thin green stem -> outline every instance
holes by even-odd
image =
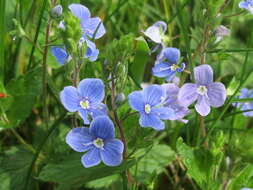
[[[47,62],[48,46],[45,46],[44,49],[44,51],[42,63],[42,78],[43,94],[43,98],[42,96],[43,102],[43,121],[45,125],[46,129],[48,129],[48,119],[49,119],[48,115],[47,100]],[[49,34],[51,26],[51,18],[49,18],[48,23],[46,29],[45,44],[48,44],[49,40]]]
[[[19,142],[25,146],[25,148],[33,153],[37,152],[36,151],[33,147],[34,146],[32,146],[25,141],[13,128],[10,128],[10,130],[18,140]]]
[[[45,0],[44,0],[41,8],[39,19],[38,25],[37,26],[35,35],[34,40],[32,45],[32,49],[29,57],[29,61],[27,66],[27,70],[29,70],[31,68],[32,64],[33,55],[35,51],[36,46],[39,34],[40,29],[42,22],[44,12],[46,8],[47,2],[49,1]],[[48,44],[47,42],[46,44]],[[48,47],[47,45],[46,47]]]

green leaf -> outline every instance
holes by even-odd
[[[239,189],[245,187],[247,187],[247,185],[250,181],[253,176],[253,165],[251,164],[249,164],[232,179],[230,184],[228,190],[232,190]]]
[[[145,183],[149,183],[148,182],[152,174],[156,176],[160,174],[165,171],[166,171],[166,166],[167,166],[176,158],[175,153],[168,145],[162,144],[158,144],[153,146],[151,150],[139,161],[136,167],[137,167],[137,172],[135,167],[134,166],[131,170],[131,171],[134,176],[136,171],[135,181],[136,180],[139,182]],[[146,152],[147,152],[147,148],[140,149],[134,154],[142,154]]]
[[[201,148],[192,148],[183,143],[183,141],[181,137],[177,142],[177,149],[180,156],[181,157],[184,164],[187,168],[187,174],[195,180],[199,186],[203,189],[207,189],[209,188],[211,183],[210,178],[212,175],[212,171],[211,171],[213,164],[214,160],[213,155],[209,152],[211,151]]]
[[[8,97],[0,100],[0,105],[3,110],[4,111],[7,118],[7,121],[0,126],[0,128],[8,128],[15,127],[17,126],[29,116],[33,107],[36,102],[37,98],[40,96],[42,89],[41,74],[41,70],[42,69],[38,68],[22,76],[21,76],[16,79],[11,80],[6,87],[7,95]]]
[[[130,66],[130,75],[134,81],[138,84],[139,84],[142,82],[145,69],[146,65],[147,62],[150,57],[149,54],[150,54],[150,50],[148,45],[144,38],[142,37],[137,37],[136,40],[135,54],[134,59]]]
[[[120,173],[131,167],[135,164],[136,160],[130,160],[123,162],[120,166],[114,167],[110,167],[106,166],[103,164],[101,164],[95,167],[89,168],[84,168],[82,164],[81,163],[81,156],[83,156],[79,153],[75,153],[65,157],[65,159],[60,162],[49,164],[44,167],[39,175],[39,179],[44,181],[51,182],[59,183],[60,184],[57,190],[70,189],[70,187],[79,187],[90,181],[98,179],[115,174]]]
[[[4,189],[8,189],[13,190],[11,189],[20,190],[24,190],[24,182],[26,179],[27,173],[30,163],[32,159],[32,154],[22,149],[17,147],[14,147],[7,151],[6,154],[1,161],[1,165],[0,170],[1,183],[0,188],[4,185],[9,186],[9,188],[2,188]],[[33,181],[29,180],[29,185],[27,190],[32,190],[34,189],[34,185]],[[5,179],[4,183],[2,180]]]

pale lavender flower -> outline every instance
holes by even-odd
[[[201,115],[204,116],[208,115],[210,112],[210,106],[215,107],[219,107],[223,105],[225,101],[226,97],[226,91],[225,87],[222,83],[218,82],[213,82],[213,72],[212,68],[208,65],[201,65],[194,68],[194,72],[195,82],[197,83],[187,83],[182,86],[180,90],[178,95],[178,99],[181,104],[185,106],[188,106],[197,100],[197,104],[195,106],[196,111]]]
[[[180,88],[176,85],[172,83],[166,83],[168,84],[164,84],[161,86],[165,89],[166,93],[165,98],[163,104],[166,107],[170,108],[174,110],[175,114],[170,117],[169,119],[172,120],[178,120],[182,122],[186,123],[189,121],[182,118],[185,117],[189,112],[188,108],[185,106],[181,105],[181,104],[178,100],[178,95]]]
[[[245,111],[248,110],[253,109],[253,101],[249,101],[247,102],[233,103],[233,106],[240,108],[241,111]],[[240,96],[237,98],[242,99],[249,98],[253,98],[253,90],[252,90],[246,88],[242,88],[240,92]],[[250,112],[244,112],[243,115],[245,116],[252,117],[253,115],[253,111],[248,111]]]
[[[157,22],[153,24],[153,25],[149,27],[143,32],[145,36],[146,36],[154,42],[158,44],[163,44],[163,39],[165,31],[166,33],[167,28],[167,24],[165,22],[161,21],[157,21]]]
[[[220,41],[221,41],[224,36],[229,36],[230,34],[230,30],[226,27],[222,25],[218,26],[215,30],[216,42],[215,40],[216,43]]]

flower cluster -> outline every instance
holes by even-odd
[[[152,85],[147,87],[142,91],[138,91],[132,92],[129,96],[129,103],[132,108],[133,109],[139,112],[141,116],[139,122],[142,127],[151,127],[157,130],[164,129],[164,122],[161,120],[178,120],[184,122],[188,122],[182,118],[187,115],[189,111],[187,107],[196,101],[195,109],[200,115],[205,116],[210,113],[210,107],[219,107],[223,105],[225,101],[226,97],[226,90],[223,84],[219,82],[213,82],[213,72],[212,68],[208,65],[203,64],[194,68],[194,75],[196,83],[188,83],[184,84],[181,88],[172,83],[165,84],[160,86],[158,85]]]
[[[151,26],[147,28],[147,29],[144,33],[147,37],[157,44],[159,45],[155,47],[153,51],[157,50],[160,46],[161,47],[161,51],[160,52],[157,56],[154,67],[152,69],[153,75],[161,78],[165,78],[169,82],[173,80],[176,75],[176,73],[179,73],[183,71],[185,67],[185,63],[179,64],[180,62],[180,50],[176,48],[170,47],[166,47],[166,40],[165,33],[167,29],[167,25],[166,23],[162,21],[158,21]]]
[[[85,46],[86,48],[86,52],[84,56],[83,54],[83,58],[87,58],[92,62],[96,60],[99,53],[99,51],[96,47],[95,43],[91,40],[101,38],[105,33],[106,32],[103,24],[100,18],[98,17],[92,17],[88,8],[80,4],[70,4],[69,8],[72,14],[80,20],[80,26],[82,30],[82,36],[79,41],[79,47]],[[67,49],[59,47],[54,45],[51,49],[52,54],[54,55],[58,63],[62,65],[69,61],[72,58],[66,50]],[[64,22],[62,20],[59,25],[59,29],[65,30]]]
[[[242,111],[246,111],[242,113],[244,114],[243,115],[248,117],[252,117],[253,115],[253,111],[249,111],[247,110],[252,110],[253,108],[253,102],[251,101],[246,101],[248,102],[233,103],[233,107],[234,106],[238,108]],[[253,90],[245,88],[243,88],[242,90],[241,88],[240,95],[237,97],[240,99],[253,98]]]
[[[115,139],[113,122],[108,118],[106,111],[106,106],[102,102],[104,98],[104,86],[103,82],[99,79],[83,79],[79,84],[77,88],[72,86],[68,86],[63,89],[60,94],[61,101],[65,108],[70,112],[78,112],[80,116],[83,120],[84,124],[90,124],[90,128],[84,127],[80,127],[72,129],[68,134],[66,138],[66,141],[72,149],[78,152],[87,152],[82,158],[82,162],[85,167],[90,167],[99,164],[102,160],[106,165],[111,166],[115,166],[120,164],[122,160],[122,155],[124,147],[122,141]]]

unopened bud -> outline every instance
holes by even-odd
[[[53,18],[59,18],[62,14],[62,12],[63,10],[61,5],[59,5],[55,6],[55,7],[51,9],[50,13]]]

